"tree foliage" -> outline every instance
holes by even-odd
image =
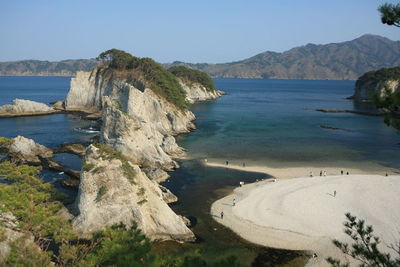
[[[177,77],[185,79],[187,81],[192,82],[199,83],[205,87],[208,91],[213,91],[216,89],[213,80],[205,73],[201,71],[190,68],[183,66],[174,66],[170,68],[167,70]]]
[[[105,67],[112,70],[117,70],[121,72],[125,72],[127,78],[127,82],[130,82],[129,75],[132,74],[136,74],[136,78],[142,78],[147,85],[156,93],[175,105],[176,106],[181,109],[186,109],[187,107],[185,91],[182,88],[174,75],[168,71],[155,61],[149,58],[142,58],[136,57],[124,51],[116,49],[110,49],[100,54],[98,58],[102,61]]]
[[[134,223],[130,229],[121,224],[106,227],[103,231],[96,232],[90,239],[82,239],[73,231],[71,222],[62,218],[58,214],[66,200],[65,196],[57,192],[51,184],[45,183],[35,176],[39,173],[39,168],[26,165],[16,165],[4,160],[0,165],[0,178],[4,182],[0,184],[0,213],[11,212],[18,221],[17,230],[25,235],[10,244],[10,252],[4,262],[0,262],[0,266],[66,266],[70,267],[105,266],[124,266],[175,267],[215,267],[230,266],[235,267],[240,266],[236,257],[226,257],[213,261],[207,261],[198,253],[181,256],[162,257],[152,252],[152,245],[149,239],[144,236]],[[121,157],[108,147],[100,146],[100,154],[105,157]],[[0,243],[4,235],[3,226],[0,221]],[[34,237],[33,242],[27,242],[30,236]]]
[[[344,232],[355,242],[350,245],[336,240],[333,241],[334,245],[340,249],[345,254],[360,262],[359,266],[362,267],[366,266],[393,267],[400,266],[400,240],[398,244],[388,246],[396,253],[396,258],[392,258],[391,254],[382,252],[380,248],[381,241],[379,237],[374,234],[372,225],[366,225],[364,220],[358,219],[349,213],[345,213],[347,220],[344,224],[345,227]],[[333,267],[348,267],[350,263],[342,263],[340,260],[329,257],[327,260]]]
[[[388,25],[392,26],[400,27],[400,3],[396,4],[391,4],[387,3],[382,5],[378,8],[378,9],[381,14],[381,22]]]

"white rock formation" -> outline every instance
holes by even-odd
[[[194,241],[194,234],[189,230],[182,219],[172,211],[163,199],[163,193],[155,182],[150,181],[137,165],[134,165],[123,157],[116,156],[112,156],[100,148],[90,145],[87,151],[85,162],[94,166],[91,170],[82,172],[78,196],[76,201],[80,214],[74,219],[73,224],[76,230],[82,234],[87,235],[101,229],[106,225],[110,225],[121,222],[129,226],[134,220],[140,229],[152,240],[166,240],[171,239],[185,241]]]
[[[173,159],[162,149],[164,137],[158,130],[149,123],[147,123],[140,118],[134,115],[130,115],[116,108],[109,98],[106,95],[103,113],[102,139],[106,144],[110,144],[117,150],[128,156],[135,163],[139,165],[149,166],[153,166],[170,170],[178,166]]]
[[[212,100],[216,99],[221,96],[223,92],[217,90],[211,91],[207,90],[204,86],[198,83],[185,82],[183,79],[178,78],[178,80],[180,84],[186,93],[186,100],[190,103],[195,103],[193,102]]]
[[[49,113],[54,111],[54,109],[43,103],[41,103],[33,101],[20,99],[14,99],[12,104],[5,104],[7,105],[0,106],[0,113],[20,114],[39,113]]]
[[[173,159],[184,155],[184,150],[177,145],[173,136],[180,133],[185,133],[195,128],[192,122],[195,118],[192,112],[178,108],[146,87],[144,82],[130,79],[129,83],[110,70],[98,68],[90,72],[78,72],[75,78],[71,79],[71,89],[65,101],[65,109],[70,110],[83,110],[102,111],[102,119],[101,142],[109,145],[115,150],[123,154],[124,158],[135,173],[134,184],[125,174],[122,165],[127,164],[118,159],[107,159],[101,158],[96,148],[92,146],[88,149],[85,161],[96,166],[93,170],[82,172],[78,196],[76,203],[80,214],[74,221],[75,228],[83,234],[87,235],[108,225],[120,222],[130,225],[134,219],[149,238],[156,239],[194,240],[194,235],[185,225],[183,219],[175,214],[166,203],[173,202],[178,199],[168,190],[161,190],[157,183],[170,177],[166,172],[179,166]],[[194,89],[197,93],[190,93],[190,86],[186,86],[185,91],[189,92],[189,99],[203,100],[216,98],[219,93],[210,93],[208,99],[206,90],[198,86]]]
[[[22,136],[18,136],[13,139],[13,143],[10,145],[8,153],[11,158],[12,162],[19,163],[25,163],[38,164],[41,162],[40,158],[49,158],[53,156],[52,150],[47,148],[44,146],[36,143],[31,139],[26,138]]]

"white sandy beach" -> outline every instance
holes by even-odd
[[[216,167],[220,167],[239,170],[243,171],[264,173],[278,179],[287,179],[303,177],[308,177],[311,171],[314,176],[319,176],[321,170],[326,171],[328,176],[335,175],[339,175],[342,169],[345,173],[349,172],[349,174],[371,174],[384,175],[387,173],[390,175],[398,175],[400,170],[385,167],[381,165],[372,162],[362,163],[358,162],[357,164],[349,162],[337,162],[336,165],[330,164],[316,164],[308,166],[303,164],[282,164],[274,163],[266,165],[265,162],[247,161],[244,167],[241,160],[236,160],[234,161],[230,160],[227,166],[223,160],[215,159],[210,158],[206,163],[207,166]]]
[[[297,172],[304,177],[292,179],[279,179],[275,182],[268,180],[236,188],[233,193],[215,202],[211,208],[211,213],[218,222],[228,227],[245,239],[254,243],[270,247],[298,250],[306,250],[315,252],[318,257],[309,261],[308,266],[329,266],[324,259],[329,256],[343,258],[344,256],[332,243],[332,239],[337,239],[343,241],[349,241],[348,237],[343,233],[343,223],[345,219],[345,213],[349,212],[365,220],[374,227],[375,232],[388,244],[395,242],[399,238],[400,226],[400,175],[389,176],[368,174],[353,174],[363,172],[357,169],[349,170],[350,175],[340,175],[337,168],[333,169],[325,168],[329,175],[325,177],[320,177],[318,168],[313,172],[319,176],[309,177],[310,169],[300,168],[294,168],[287,170],[277,170],[273,173],[266,167],[257,169],[246,167],[247,170],[263,172],[282,178],[296,177]],[[224,219],[218,218],[222,210],[224,214]],[[218,166],[217,163],[207,163],[212,166]],[[232,205],[234,198],[237,205]],[[336,197],[332,194],[336,190]]]

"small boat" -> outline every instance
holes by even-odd
[[[89,133],[89,134],[93,133],[97,133],[101,132],[97,129],[93,127],[88,127],[90,128],[74,128],[74,130],[80,132],[85,133]]]

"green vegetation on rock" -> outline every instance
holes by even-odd
[[[96,198],[96,202],[99,202],[104,195],[105,195],[107,191],[105,187],[103,186],[101,186],[98,191],[97,194]]]
[[[208,91],[213,91],[216,89],[213,80],[205,73],[201,71],[183,66],[174,66],[170,68],[167,70],[176,76],[183,79],[186,81],[192,82],[199,83],[205,87]]]
[[[368,82],[373,82],[377,83],[381,81],[393,80],[397,80],[400,79],[400,67],[394,67],[392,68],[382,68],[378,70],[374,71],[371,71],[367,72],[357,79],[356,84],[356,88],[362,87],[362,86]]]
[[[374,103],[377,108],[381,109],[385,112],[385,116],[384,120],[386,124],[400,130],[400,67],[395,67],[393,68],[383,68],[375,71],[371,71],[366,73],[359,78],[356,82],[356,90],[360,91],[365,87],[377,88],[378,90],[370,93],[369,99]],[[389,81],[397,81],[398,83],[397,88],[388,88],[388,85],[384,83]]]
[[[17,230],[25,235],[9,244],[10,252],[0,266],[65,266],[69,267],[82,266],[88,267],[103,266],[120,266],[181,267],[202,266],[206,267],[229,266],[235,267],[239,265],[236,257],[226,257],[210,262],[206,261],[199,253],[177,256],[162,257],[152,252],[152,243],[141,232],[134,223],[130,229],[121,224],[106,227],[103,231],[97,232],[89,239],[81,239],[73,229],[70,221],[62,218],[58,215],[67,200],[65,196],[57,192],[51,184],[45,183],[36,177],[39,172],[39,168],[25,165],[16,165],[6,161],[0,163],[0,178],[8,183],[0,183],[0,213],[11,212],[18,221]],[[0,240],[4,242],[4,225],[0,224]],[[113,152],[109,147],[100,146],[103,153]],[[98,194],[99,198],[107,192],[100,188]],[[33,236],[32,242],[27,242],[29,236]],[[147,202],[143,199],[139,205]],[[115,152],[111,157],[118,156]]]
[[[0,153],[7,153],[11,144],[13,143],[13,139],[6,138],[4,137],[0,137]]]
[[[117,151],[111,146],[107,144],[98,143],[93,145],[99,149],[100,157],[107,160],[116,159],[120,160],[122,164],[121,168],[122,168],[124,174],[132,184],[136,184],[135,180],[136,172],[129,162],[129,161],[122,153]]]
[[[93,164],[84,162],[82,165],[83,170],[88,171],[89,171],[95,167],[95,165]]]
[[[143,58],[135,57],[124,51],[116,49],[111,49],[100,54],[98,58],[103,62],[103,66],[109,69],[119,71],[119,75],[125,74],[125,79],[129,82],[136,79],[143,80],[147,85],[150,88],[157,94],[161,96],[181,109],[187,109],[187,104],[185,98],[186,94],[173,74],[168,71],[162,66],[150,58]]]

